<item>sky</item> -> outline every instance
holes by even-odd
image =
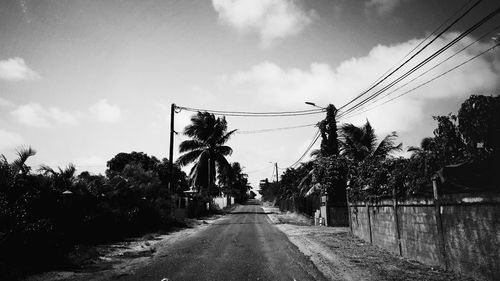
[[[332,104],[339,108],[368,88],[387,70],[401,63],[406,54],[465,4],[472,1],[446,0],[205,0],[142,0],[0,0],[0,153],[12,161],[17,147],[30,145],[39,152],[27,162],[34,168],[43,163],[55,167],[74,163],[80,171],[104,172],[107,161],[120,152],[141,151],[159,158],[169,157],[170,104],[203,109],[262,112],[315,109],[304,102],[312,102],[322,107]],[[423,137],[431,136],[435,125],[432,116],[458,112],[459,105],[471,94],[498,95],[500,88],[500,49],[494,49],[447,74],[392,101],[384,102],[417,86],[493,46],[492,38],[499,32],[500,16],[495,16],[407,79],[414,78],[485,34],[484,38],[412,82],[354,115],[339,118],[339,122],[360,125],[369,120],[380,138],[395,130],[404,148],[418,145]],[[240,162],[255,188],[263,178],[271,178],[275,162],[281,171],[299,159],[310,143],[316,131],[314,126],[260,133],[252,132],[257,130],[314,124],[324,118],[324,114],[294,117],[254,118],[227,117],[229,128],[239,130],[228,142],[235,152],[227,159],[231,162]],[[387,81],[391,81],[448,43],[499,6],[495,0],[484,0],[467,15]],[[175,130],[181,133],[193,113],[182,109],[175,117]],[[178,156],[178,144],[188,138],[180,133],[174,139],[174,159]]]

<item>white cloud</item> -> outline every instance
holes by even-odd
[[[221,23],[232,27],[242,32],[249,32],[258,33],[261,39],[261,46],[268,47],[274,42],[279,39],[298,34],[308,25],[311,23],[315,15],[314,11],[304,11],[298,4],[296,0],[212,0],[213,7],[218,14],[219,20]]]
[[[39,79],[40,75],[28,67],[23,58],[16,57],[4,60],[0,60],[0,79],[11,81],[32,80]]]
[[[380,15],[385,15],[392,12],[392,11],[404,2],[409,0],[367,0],[369,1],[365,2],[365,6],[367,10],[374,10]]]
[[[89,110],[90,114],[94,116],[97,120],[105,122],[117,122],[121,117],[121,111],[119,106],[110,104],[106,99],[102,99],[95,104],[89,107]]]
[[[59,123],[69,125],[77,125],[80,114],[64,111],[56,107],[43,108],[40,104],[36,103],[31,103],[20,106],[11,112],[11,113],[19,122],[29,126],[37,127],[42,128],[48,128],[53,126],[53,123]]]
[[[0,149],[11,149],[19,146],[24,144],[26,142],[25,141],[22,136],[19,135],[19,134],[0,129]]]
[[[275,107],[292,108],[302,105],[306,100],[325,105],[332,102],[339,107],[362,92],[385,71],[400,61],[421,39],[414,39],[406,42],[389,46],[380,45],[375,47],[364,57],[348,59],[335,68],[325,63],[312,63],[308,69],[283,68],[271,62],[263,62],[252,67],[247,71],[218,77],[219,89],[229,94],[246,95],[248,99],[255,99],[262,105],[274,105]],[[478,58],[437,80],[395,101],[350,120],[362,123],[367,116],[379,132],[412,130],[424,117],[423,110],[435,101],[464,99],[473,94],[488,94],[500,89],[500,60],[498,54],[491,53]],[[414,87],[459,63],[471,58],[489,46],[478,44],[462,53],[395,93],[396,95]],[[410,65],[414,66],[420,61],[457,36],[457,33],[448,33],[441,38],[420,56]],[[474,40],[468,37],[445,53],[429,66],[409,77],[414,77]],[[387,81],[392,81],[410,67],[404,67]],[[395,116],[404,116],[404,118],[395,118]]]
[[[11,101],[8,100],[1,97],[0,98],[0,106],[5,107],[10,107],[14,105]]]

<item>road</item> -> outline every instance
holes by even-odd
[[[148,266],[138,270],[134,274],[118,277],[114,280],[152,280],[159,281],[165,278],[172,281],[191,280],[215,280],[219,281],[232,280],[326,280],[310,260],[297,249],[281,231],[268,221],[267,216],[257,202],[256,200],[245,205],[239,206],[230,214],[197,233],[165,248],[165,253],[156,259]]]

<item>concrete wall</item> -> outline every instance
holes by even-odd
[[[228,196],[221,196],[219,197],[215,197],[213,198],[214,206],[216,206],[221,209],[223,209],[227,207],[228,206],[232,205],[231,203],[235,204],[234,203],[234,198],[229,196],[229,199]]]
[[[439,266],[481,280],[500,280],[500,194],[462,194],[446,195],[436,200],[430,199],[417,199],[398,202],[390,200],[367,204],[363,202],[350,203],[349,211],[350,215],[350,226],[354,235],[390,251],[411,259],[417,260],[430,265]]]

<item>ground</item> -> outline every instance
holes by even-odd
[[[296,214],[282,213],[276,208],[262,207],[255,201],[253,204],[238,206],[227,216],[221,216],[199,221],[192,221],[192,227],[165,235],[152,235],[124,243],[100,246],[95,249],[101,253],[100,259],[85,266],[77,272],[52,272],[30,277],[28,281],[51,280],[154,280],[159,281],[165,278],[171,280],[371,280],[468,280],[447,272],[429,267],[417,262],[404,259],[354,237],[349,233],[347,228],[311,226],[308,218]]]
[[[428,266],[412,260],[405,259],[362,240],[351,235],[348,228],[338,227],[310,226],[310,220],[300,215],[292,213],[282,213],[276,208],[264,207],[265,212],[270,213],[271,220],[305,255],[309,256],[312,261],[325,276],[328,280],[431,280],[435,281],[452,280],[472,280],[472,279],[458,276],[452,273]]]

